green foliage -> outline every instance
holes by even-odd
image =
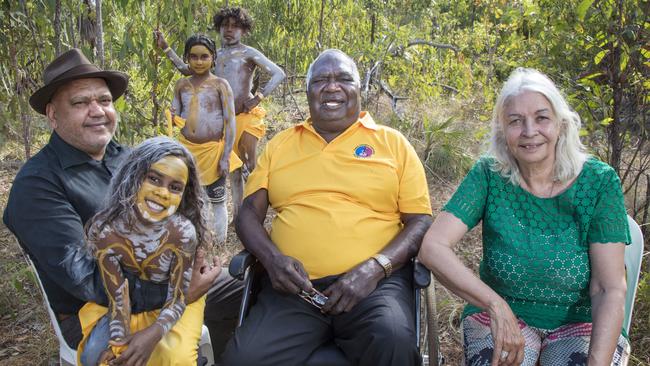
[[[179,76],[153,43],[152,31],[158,27],[164,31],[170,44],[179,52],[185,37],[196,32],[207,32],[218,40],[218,32],[212,26],[212,15],[224,4],[246,7],[256,21],[254,31],[245,41],[263,52],[286,69],[289,75],[304,75],[309,64],[318,52],[326,48],[340,48],[358,60],[362,77],[375,66],[370,88],[379,91],[377,82],[382,81],[398,96],[406,96],[417,101],[455,96],[468,98],[482,95],[481,119],[487,119],[494,96],[502,80],[517,66],[536,67],[549,74],[561,85],[585,120],[586,131],[593,135],[607,128],[612,121],[612,94],[607,69],[615,61],[620,72],[630,71],[626,83],[643,94],[646,102],[649,85],[646,78],[648,65],[647,34],[647,1],[635,0],[595,2],[591,0],[571,1],[530,0],[513,2],[502,0],[471,1],[389,0],[321,0],[276,0],[196,2],[174,0],[150,1],[119,0],[104,3],[104,38],[107,67],[130,72],[131,82],[125,103],[119,107],[122,114],[121,138],[132,141],[157,131],[163,109],[169,106],[173,83]],[[54,57],[53,45],[56,38],[53,27],[55,0],[21,2],[17,4],[3,3],[0,40],[9,45],[21,43],[14,51],[20,71],[12,74],[11,49],[0,50],[1,84],[5,91],[0,98],[3,107],[0,137],[11,135],[6,121],[17,121],[26,98],[40,82],[40,73],[45,63]],[[61,0],[61,32],[58,36],[64,48],[79,46],[88,54],[94,54],[90,44],[81,39],[80,24],[93,19],[95,12],[76,0]],[[16,75],[27,75],[28,90],[20,96],[15,93]],[[422,43],[410,46],[415,39],[454,46],[457,51]]]
[[[470,168],[474,160],[468,152],[461,142],[466,140],[468,136],[467,132],[455,129],[453,125],[455,121],[453,116],[441,123],[436,123],[426,118],[424,124],[426,143],[423,155],[424,164],[429,169],[429,173],[441,178],[452,181],[458,177],[463,176]]]
[[[127,71],[132,79],[125,100],[117,105],[121,114],[120,139],[130,143],[160,132],[162,112],[171,102],[173,82],[180,76],[155,46],[151,31],[161,28],[178,54],[186,37],[195,32],[206,32],[218,39],[218,32],[212,26],[212,15],[224,4],[246,7],[256,21],[253,31],[245,41],[263,52],[287,70],[289,84],[295,89],[304,88],[301,77],[316,54],[326,48],[340,48],[358,61],[360,71],[368,89],[364,99],[369,107],[380,94],[391,91],[395,113],[400,114],[398,99],[404,97],[418,103],[454,97],[472,99],[480,104],[469,106],[481,121],[489,120],[493,101],[501,83],[516,66],[536,67],[548,74],[561,86],[584,121],[584,134],[589,140],[617,137],[608,144],[593,144],[595,154],[613,162],[618,170],[617,156],[611,148],[620,149],[630,137],[618,126],[634,124],[642,126],[648,103],[650,52],[648,48],[648,0],[601,1],[583,0],[560,1],[542,0],[509,1],[503,0],[465,1],[395,0],[276,0],[197,2],[173,0],[151,1],[120,0],[104,3],[103,16],[106,67]],[[11,47],[0,51],[1,84],[5,92],[0,95],[0,136],[28,141],[33,127],[20,119],[30,112],[25,99],[40,83],[41,68],[55,56],[53,47],[58,39],[64,48],[78,46],[91,56],[94,50],[83,25],[93,23],[94,11],[78,1],[61,0],[61,33],[56,35],[53,22],[56,0],[3,3],[0,39]],[[629,116],[621,115],[621,106],[632,98],[640,111]],[[399,115],[404,125],[423,124],[426,116]]]

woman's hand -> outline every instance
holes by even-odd
[[[162,327],[155,323],[150,326],[129,336],[124,342],[115,342],[111,341],[108,343],[112,346],[129,346],[125,351],[121,353],[119,357],[110,362],[110,365],[115,366],[145,366],[149,359],[153,350],[162,337],[163,333]]]
[[[519,322],[507,303],[502,298],[488,306],[487,311],[490,317],[490,326],[494,344],[494,350],[491,363],[493,366],[502,365],[520,365],[524,359],[524,350],[525,340],[519,326]]]
[[[492,289],[477,277],[475,273],[466,266],[452,250],[455,245],[469,229],[464,222],[450,213],[443,211],[438,216],[424,237],[418,258],[429,269],[439,282],[468,302],[486,311],[491,319],[490,326],[494,344],[494,350],[491,365],[520,365],[524,358],[524,348],[525,342],[517,319],[507,303]]]

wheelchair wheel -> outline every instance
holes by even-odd
[[[420,313],[421,334],[419,346],[423,361],[423,366],[439,366],[444,364],[444,359],[440,353],[439,344],[439,336],[437,319],[436,300],[434,281],[432,275],[432,280],[429,286],[421,290]]]

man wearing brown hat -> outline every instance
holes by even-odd
[[[102,70],[88,61],[80,50],[73,49],[61,55],[46,67],[44,74],[44,86],[34,93],[29,101],[34,111],[46,115],[53,130],[50,140],[45,147],[25,163],[15,178],[3,218],[6,225],[14,234],[35,265],[51,305],[58,318],[65,340],[74,349],[82,338],[77,313],[84,303],[90,301],[106,304],[107,300],[95,261],[84,248],[84,225],[100,208],[112,177],[128,150],[112,140],[117,123],[113,101],[123,95],[128,83],[128,76],[122,72]],[[191,302],[209,291],[206,307],[206,323],[209,327],[216,357],[220,354],[234,326],[241,294],[241,284],[233,280],[217,263],[207,264],[202,256],[197,254],[188,299]],[[138,279],[125,273],[129,279],[132,306],[135,313],[162,307],[167,295],[167,285],[159,285]]]

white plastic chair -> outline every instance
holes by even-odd
[[[623,325],[625,332],[629,334],[633,308],[640,273],[644,244],[643,236],[640,228],[633,218],[628,215],[628,222],[630,230],[631,240],[631,244],[626,246],[624,258],[626,269],[627,288],[625,306],[625,315]]]
[[[25,256],[26,259],[31,267],[42,293],[43,300],[49,316],[53,328],[59,343],[59,359],[61,366],[76,366],[77,355],[76,350],[69,347],[62,335],[57,318],[51,307],[38,273],[33,263],[29,257]]]
[[[33,263],[29,257],[25,256],[34,274],[40,288],[46,309],[47,309],[50,320],[59,344],[59,361],[61,366],[77,366],[77,351],[69,347],[63,336],[56,316],[52,309],[37,271]],[[207,327],[203,324],[202,328],[202,332],[198,347],[199,357],[202,356],[207,358],[207,366],[214,365],[214,357],[209,332]]]
[[[210,366],[215,364],[212,345],[211,344],[211,340],[208,329],[204,324],[202,327],[202,332],[201,337],[199,341],[199,347],[198,349],[199,357],[204,356],[207,360],[207,366]]]

